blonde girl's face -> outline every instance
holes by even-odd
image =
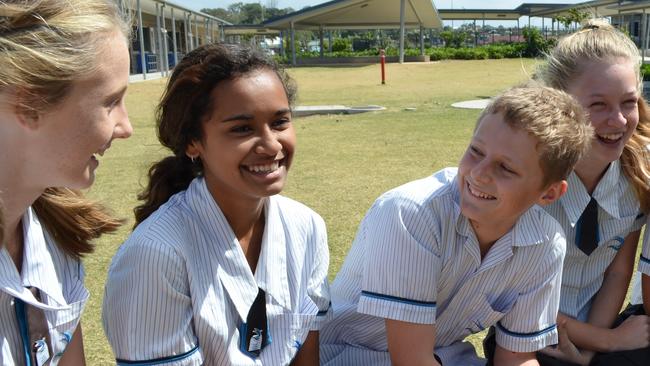
[[[588,154],[582,159],[581,163],[588,162],[592,168],[603,169],[610,163],[620,158],[626,144],[632,135],[639,121],[638,102],[640,95],[636,70],[637,65],[630,60],[623,58],[618,58],[607,61],[599,61],[587,62],[582,65],[582,72],[575,80],[571,82],[567,91],[577,99],[588,114],[591,123],[595,130],[595,138]]]
[[[117,31],[107,36],[97,59],[100,67],[92,74],[74,82],[71,89],[61,102],[39,115],[30,150],[32,164],[33,180],[41,187],[61,186],[78,189],[89,187],[93,183],[98,163],[115,138],[128,138],[132,132],[124,101],[129,77],[129,57],[127,45],[123,35]]]

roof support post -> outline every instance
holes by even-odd
[[[404,61],[404,48],[405,26],[405,4],[406,0],[400,0],[400,30],[399,53],[399,62],[401,65]]]
[[[423,24],[420,24],[419,31],[420,51],[420,55],[423,56],[424,56],[424,29],[422,25]]]
[[[164,2],[161,6],[161,12],[160,12],[162,28],[160,30],[161,34],[161,38],[163,46],[162,48],[163,56],[164,75],[167,76],[169,73],[168,45],[167,36],[166,23],[166,19],[164,13],[165,6]]]
[[[648,18],[645,13],[645,8],[643,8],[643,12],[641,22],[641,42],[639,42],[641,47],[641,62],[642,64],[645,60],[645,50],[647,46],[648,40]]]
[[[324,37],[323,28],[321,24],[319,27],[319,37],[320,45],[319,50],[321,60],[324,56]]]
[[[141,4],[140,0],[137,0],[137,6],[138,24],[137,22],[140,54],[140,59],[142,67],[143,77],[146,81],[147,77],[147,67],[145,51],[143,30],[142,13]]]
[[[199,25],[198,18],[197,14],[194,14],[195,33],[196,41],[196,47],[200,46],[199,29]]]
[[[176,26],[176,21],[174,11],[174,6],[169,9],[171,10],[172,30],[173,51],[173,56],[174,68],[178,62],[177,47]]]
[[[295,39],[295,28],[293,20],[290,24],[290,35],[292,59],[292,65],[296,67],[296,58]]]
[[[158,57],[157,67],[157,71],[162,75],[164,72],[164,64],[163,55],[164,49],[162,37],[162,33],[160,15],[160,4],[156,2],[156,29],[155,36],[158,47],[157,57]]]

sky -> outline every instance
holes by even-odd
[[[441,9],[513,9],[525,2],[530,3],[564,3],[568,4],[585,1],[583,0],[491,0],[433,0],[436,8]],[[324,3],[328,0],[175,0],[175,2],[184,6],[197,10],[204,8],[227,8],[230,4],[238,2],[251,3],[260,3],[266,6],[270,4],[277,4],[276,7],[281,8],[291,7],[297,10],[301,9],[307,6],[312,6]],[[507,22],[487,21],[486,24],[495,25],[513,26],[513,22]],[[541,19],[532,18],[531,24],[537,27],[541,25]],[[463,22],[455,21],[454,26],[460,25]],[[445,25],[450,25],[452,22],[444,21]]]

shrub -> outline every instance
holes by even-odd
[[[352,51],[352,45],[350,40],[346,38],[337,38],[333,40],[332,47],[332,52],[348,51]]]

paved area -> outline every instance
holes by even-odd
[[[486,108],[489,103],[490,103],[491,99],[480,99],[476,100],[471,100],[454,103],[453,102],[452,107],[458,108],[473,109],[482,109]]]
[[[355,106],[351,107],[342,105],[319,105],[317,106],[296,106],[293,110],[293,115],[297,117],[307,116],[311,115],[328,114],[354,114],[367,112],[374,111],[379,111],[387,109],[381,106],[374,105],[362,106]]]

